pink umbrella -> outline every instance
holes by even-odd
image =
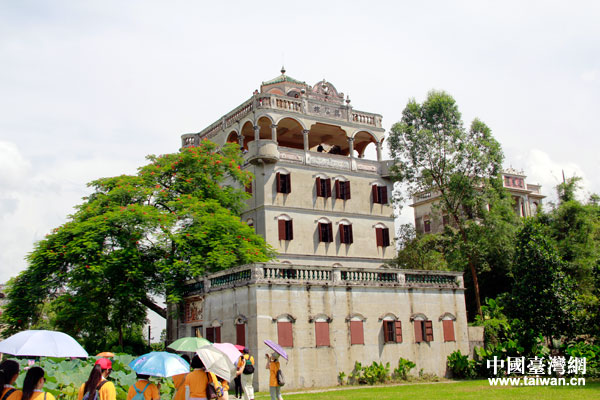
[[[237,363],[239,359],[242,354],[233,344],[229,343],[213,343],[213,346],[221,351],[226,354],[233,364],[237,364]]]
[[[234,345],[236,349],[238,349],[241,353],[244,350],[245,346],[239,345],[235,344],[237,345]]]

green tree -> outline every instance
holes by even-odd
[[[81,203],[65,224],[55,229],[43,240],[37,243],[28,258],[29,266],[12,283],[8,291],[9,302],[1,319],[8,325],[7,334],[39,323],[44,305],[49,303],[55,315],[53,323],[63,330],[100,346],[108,331],[118,332],[121,345],[124,331],[143,324],[147,307],[166,317],[166,311],[152,301],[152,296],[166,296],[168,302],[177,303],[181,300],[183,283],[186,279],[248,263],[268,261],[275,253],[255,231],[240,220],[239,215],[248,196],[241,188],[250,181],[251,175],[240,168],[242,160],[237,145],[226,145],[220,148],[208,141],[204,141],[197,147],[182,148],[178,153],[147,157],[150,163],[140,168],[137,174],[100,179],[89,183],[94,192]]]
[[[517,236],[515,263],[513,267],[514,279],[512,293],[512,299],[507,310],[513,318],[517,318],[523,322],[523,327],[535,330],[550,339],[570,334],[573,327],[573,281],[564,272],[565,264],[561,259],[547,228],[533,219],[527,219]]]
[[[459,235],[465,260],[471,275],[477,314],[481,315],[480,292],[477,275],[477,261],[470,242],[468,228],[478,220],[485,211],[490,201],[491,180],[498,177],[501,170],[503,155],[500,145],[493,137],[489,128],[482,122],[475,119],[468,130],[464,128],[460,113],[454,99],[445,92],[431,91],[423,104],[419,104],[414,100],[410,100],[403,112],[402,120],[392,127],[388,144],[395,163],[392,172],[395,180],[404,183],[410,194],[428,192],[439,196],[439,207],[449,216]]]

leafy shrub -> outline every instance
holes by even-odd
[[[393,376],[393,378],[401,380],[407,380],[409,371],[414,368],[416,364],[409,360],[405,359],[401,357],[398,363],[398,367],[394,369]]]
[[[447,364],[452,372],[453,377],[458,378],[473,378],[477,376],[476,369],[476,364],[474,360],[469,360],[467,355],[464,355],[458,350],[449,355],[447,358]]]
[[[572,357],[585,358],[586,360],[586,376],[593,377],[600,377],[600,346],[594,344],[583,342],[576,342],[574,343],[569,343],[565,349],[566,356]]]

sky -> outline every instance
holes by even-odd
[[[34,1],[0,1],[0,282],[4,282],[27,266],[24,258],[51,229],[64,223],[82,197],[89,193],[86,183],[101,177],[134,173],[145,161],[145,155],[177,152],[181,134],[200,131],[250,97],[262,82],[276,77],[284,64],[288,75],[311,84],[324,79],[349,96],[355,109],[382,114],[386,131],[399,119],[408,99],[424,100],[429,90],[445,90],[455,98],[467,126],[476,116],[487,124],[505,151],[505,166],[525,171],[528,183],[539,183],[549,202],[556,198],[554,187],[566,175],[583,177],[582,199],[599,191],[600,137],[597,119],[600,107],[600,3],[592,1],[378,1],[253,1],[208,2],[192,1]],[[400,221],[412,221],[411,209],[405,206]]]

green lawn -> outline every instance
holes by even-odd
[[[398,386],[389,386],[350,388],[316,393],[312,392],[289,394],[283,393],[284,399],[288,400],[347,400],[396,400],[400,399],[423,400],[433,400],[437,399],[452,400],[474,399],[509,400],[539,400],[549,399],[586,400],[600,399],[600,382],[586,382],[586,386],[572,387],[563,386],[555,387],[546,386],[528,387],[500,387],[490,386],[487,380],[476,380],[478,381],[448,382],[425,384],[410,384]],[[267,393],[259,393],[255,398],[269,398]]]

